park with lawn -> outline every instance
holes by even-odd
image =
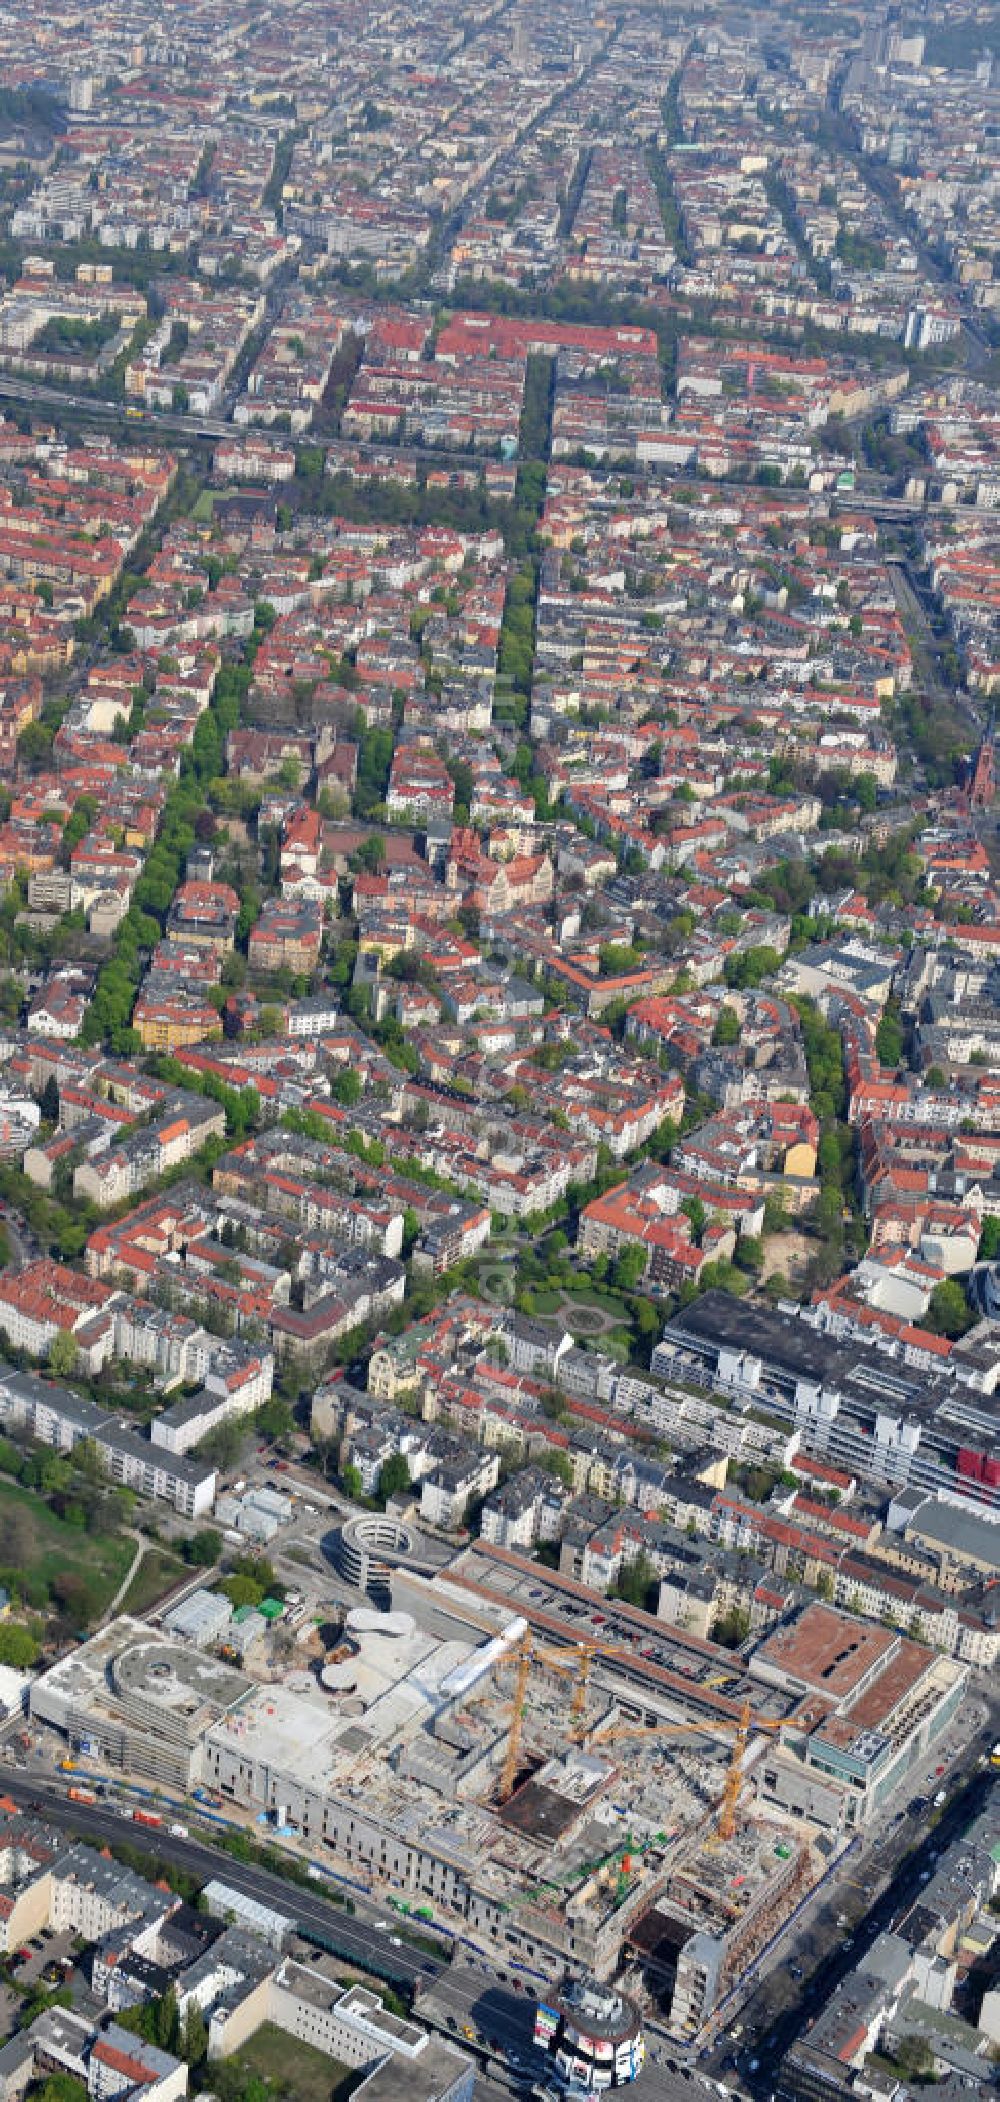
[[[88,1526],[88,1504],[82,1496],[75,1502],[68,1486],[62,1509],[57,1509],[35,1487],[0,1476],[0,1581],[14,1602],[40,1615],[55,1614],[80,1629],[99,1619],[125,1579],[134,1558],[136,1544],[122,1529],[122,1518],[113,1509],[113,1496],[105,1500],[106,1517],[99,1526]]]
[[[271,2023],[265,2023],[242,2049],[231,2058],[211,2063],[209,2083],[219,2102],[298,2102],[345,2102],[365,2076],[365,2072],[347,2068]]]

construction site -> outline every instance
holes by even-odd
[[[757,1715],[745,1701],[732,1718],[694,1718],[649,1697],[628,1701],[606,1678],[613,1646],[543,1647],[526,1631],[510,1642],[448,1715],[438,1716],[432,1734],[437,1754],[450,1752],[476,1779],[476,1810],[493,1812],[487,1828],[480,1823],[480,1886],[505,1883],[505,1937],[530,1957],[553,1951],[604,1980],[626,1970],[631,1984],[685,2039],[698,2033],[740,1974],[752,1963],[832,1856],[831,1840],[784,1823],[758,1808],[753,1781],[765,1745],[780,1736],[781,1717]],[[417,1747],[404,1762],[416,1779]]]
[[[542,1988],[569,1971],[617,1981],[687,2040],[703,2033],[817,1877],[837,1859],[867,1801],[880,1802],[949,1720],[966,1681],[963,1669],[917,1643],[825,1607],[807,1607],[743,1658],[608,1600],[601,1623],[573,1624],[574,1585],[529,1563],[477,1554],[433,1577],[397,1568],[385,1609],[361,1601],[302,1628],[284,1659],[275,1634],[243,1669],[138,1621],[116,1621],[32,1686],[32,1715],[109,1765],[152,1776],[184,1798],[207,1786],[238,1820],[266,1821],[384,1901],[441,1925],[499,1965],[514,1963]]]

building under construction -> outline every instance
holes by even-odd
[[[578,1969],[609,1982],[626,1966],[685,2038],[699,2034],[794,1907],[798,1894],[948,1725],[966,1682],[965,1669],[916,1642],[825,1606],[811,1606],[762,1641],[748,1661],[619,1602],[600,1601],[553,1571],[478,1544],[444,1573],[393,1572],[391,1611],[360,1605],[339,1616],[332,1641],[298,1644],[292,1663],[277,1648],[252,1676],[137,1621],[117,1620],[32,1684],[31,1715],[102,1761],[187,1789],[207,1786],[249,1819],[265,1818],[301,1836],[318,1859],[399,1908],[442,1920],[496,1963],[515,1962],[541,1983]]]
[[[682,1850],[670,1868],[654,1904],[640,1916],[627,1936],[627,1951],[640,1967],[646,1986],[680,2039],[691,2040],[720,2012],[724,2002],[785,1921],[817,1873],[818,1864],[805,1840],[788,1830],[746,1820],[730,1839],[697,1844]]]

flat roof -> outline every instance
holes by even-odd
[[[924,1645],[903,1637],[873,1686],[867,1689],[851,1707],[851,1720],[862,1728],[876,1729],[882,1725],[916,1686],[940,1664],[947,1667],[951,1660],[941,1659]]]
[[[450,2043],[436,2037],[430,2037],[418,2057],[410,2058],[395,2052],[364,2081],[365,2102],[439,2102],[439,2098],[452,2092],[464,2072],[473,2070],[475,2062]]]
[[[499,1812],[501,1822],[536,1840],[553,1844],[575,1825],[612,1779],[615,1769],[594,1758],[569,1756],[564,1760],[550,1760],[522,1786]]]
[[[902,1640],[895,1631],[862,1621],[835,1608],[819,1603],[808,1606],[791,1625],[777,1628],[758,1648],[751,1664],[763,1663],[837,1702],[846,1701],[872,1670],[885,1665]],[[928,1653],[924,1649],[920,1653],[926,1663]]]
[[[710,1359],[726,1348],[760,1359],[785,1384],[802,1380],[839,1392],[853,1409],[874,1416],[881,1413],[921,1423],[939,1422],[943,1433],[963,1443],[962,1416],[974,1408],[985,1432],[1000,1417],[1000,1395],[963,1387],[941,1372],[927,1372],[873,1349],[870,1343],[837,1338],[814,1329],[800,1318],[737,1301],[723,1291],[710,1290],[673,1318],[664,1329],[662,1344],[680,1352],[693,1351]]]
[[[739,1655],[619,1600],[600,1597],[580,1583],[514,1552],[477,1539],[464,1548],[451,1567],[450,1582],[467,1588],[477,1598],[502,1599],[545,1640],[572,1646],[594,1644],[598,1647],[591,1676],[604,1683],[611,1674],[624,1679],[633,1700],[644,1698],[677,1704],[730,1724],[738,1719],[743,1701],[749,1699],[755,1713],[779,1720],[790,1712],[790,1703],[780,1692],[752,1679]]]
[[[32,1689],[71,1702],[92,1703],[103,1712],[119,1712],[118,1683],[158,1702],[165,1717],[175,1708],[193,1734],[206,1715],[235,1704],[253,1683],[231,1667],[210,1660],[137,1619],[121,1615],[39,1676]],[[150,1672],[158,1659],[170,1668],[161,1676]]]

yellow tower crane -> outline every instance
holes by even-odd
[[[528,1631],[521,1639],[516,1651],[515,1677],[511,1716],[505,1755],[500,1777],[498,1797],[501,1804],[506,1802],[513,1792],[519,1761],[528,1689],[533,1665],[542,1663],[557,1673],[573,1673],[577,1671],[576,1649],[564,1647],[542,1648]],[[571,1709],[575,1714],[579,1688],[574,1691]]]
[[[570,1703],[573,1736],[578,1738],[583,1734],[590,1672],[595,1658],[601,1655],[624,1657],[620,1645],[584,1640],[567,1645],[548,1647],[540,1646],[529,1630],[511,1654],[517,1656],[511,1718],[505,1757],[500,1778],[498,1800],[505,1803],[513,1791],[519,1761],[528,1689],[533,1666],[541,1663],[558,1674],[573,1674],[575,1682]]]
[[[735,1736],[726,1775],[715,1833],[716,1840],[724,1841],[734,1837],[736,1816],[744,1779],[744,1762],[751,1730],[774,1733],[781,1727],[779,1721],[754,1717],[749,1701],[744,1701],[738,1718],[714,1717],[701,1721],[664,1724],[627,1724],[595,1732],[593,1742],[611,1743],[634,1736],[713,1735],[734,1730]]]

